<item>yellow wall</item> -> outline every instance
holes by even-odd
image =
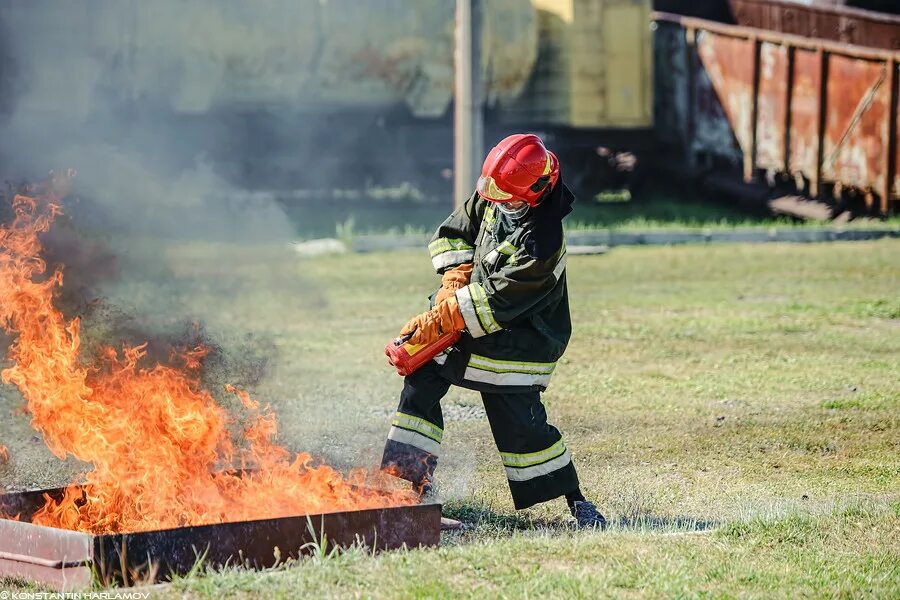
[[[511,106],[509,119],[524,122],[540,122],[581,127],[615,128],[652,127],[652,66],[651,61],[650,0],[531,0],[538,13],[538,60],[530,82],[522,98]]]

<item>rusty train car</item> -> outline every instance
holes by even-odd
[[[849,44],[895,50],[900,49],[900,5],[893,0],[845,2],[841,0],[827,2],[801,3],[788,0],[729,0],[735,24],[781,33],[817,38]]]
[[[721,180],[725,172],[748,183],[756,182],[827,201],[838,212],[848,208],[856,213],[885,214],[897,211],[900,194],[900,158],[898,154],[898,67],[900,60],[900,17],[838,6],[812,6],[779,0],[730,0],[731,19],[712,20],[661,12],[654,13],[655,39],[656,133],[665,151],[680,158],[679,167],[699,178],[708,173]]]

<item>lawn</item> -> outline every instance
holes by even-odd
[[[602,194],[595,198],[577,197],[574,213],[565,220],[569,230],[583,231],[604,230],[692,229],[707,228],[722,229],[756,227],[830,227],[830,223],[817,221],[799,222],[784,216],[779,217],[748,213],[734,202],[722,198],[680,197],[663,189],[649,189],[640,198],[629,201],[602,201]],[[299,236],[305,239],[324,237],[347,237],[351,235],[429,233],[446,217],[450,203],[405,195],[400,188],[395,195],[369,197],[365,195],[333,198],[276,198],[280,207],[289,217]],[[900,225],[900,217],[894,216],[881,220],[862,219],[839,226],[846,228],[862,227],[897,229]]]
[[[195,575],[154,590],[159,596],[358,597],[697,597],[899,597],[900,581],[900,241],[886,240],[840,244],[623,247],[601,256],[572,256],[567,267],[575,334],[544,398],[552,421],[560,427],[575,458],[584,490],[614,523],[606,532],[575,532],[568,525],[562,500],[516,514],[477,394],[455,389],[444,401],[448,421],[437,483],[447,511],[469,524],[463,532],[444,535],[441,548],[370,555],[360,550],[292,563],[266,573],[237,570]],[[103,285],[103,295],[126,314],[145,315],[145,330],[177,329],[183,318],[199,317],[223,351],[207,381],[212,387],[231,380],[249,386],[279,414],[281,439],[294,450],[313,450],[338,466],[375,465],[402,381],[384,364],[383,347],[437,283],[424,250],[300,259],[284,245],[231,247],[194,243],[169,246],[148,258],[132,257],[130,277]],[[21,403],[16,391],[4,386],[0,391],[4,423],[0,441],[10,447],[10,463],[0,467],[0,487],[39,487],[64,483],[86,467],[54,459],[15,408]],[[86,317],[87,343],[116,332],[106,312]],[[222,402],[237,411],[236,401],[221,394]]]

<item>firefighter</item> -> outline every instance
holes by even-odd
[[[515,507],[519,510],[563,496],[580,527],[604,527],[605,519],[581,493],[574,463],[558,429],[549,424],[541,397],[570,338],[571,328],[566,281],[566,252],[561,220],[570,212],[574,197],[561,180],[559,162],[536,135],[516,134],[503,139],[486,157],[475,193],[440,225],[429,246],[433,267],[442,277],[442,286],[431,296],[432,309],[408,321],[399,335],[410,336],[409,344],[430,344],[449,331],[464,331],[458,343],[405,378],[399,406],[384,449],[382,470],[410,481],[423,495],[430,492],[443,434],[443,421],[440,401],[452,384],[479,391],[504,466]]]

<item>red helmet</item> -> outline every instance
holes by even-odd
[[[477,191],[480,196],[492,202],[503,203],[517,201],[524,201],[532,207],[538,204],[545,191],[555,185],[559,178],[559,163],[557,157],[545,147],[541,139],[534,134],[516,134],[507,137],[498,143],[488,154],[483,164],[481,175],[477,182]]]

